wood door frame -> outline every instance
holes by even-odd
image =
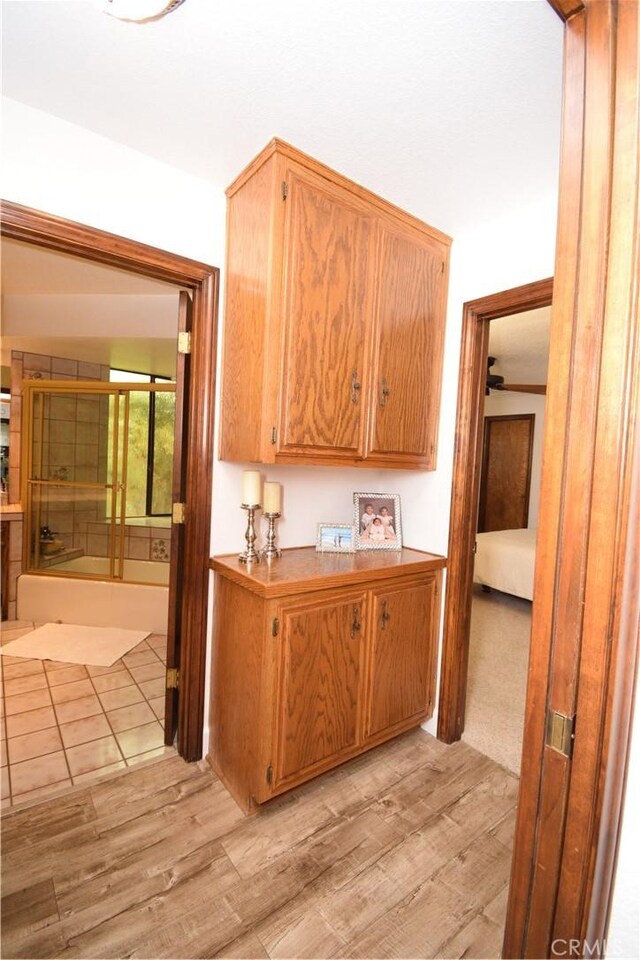
[[[484,397],[490,321],[550,305],[553,293],[553,279],[549,278],[466,303],[463,309],[462,347],[455,440],[450,526],[437,734],[447,744],[459,739],[464,729],[473,574],[474,546],[476,539],[484,425]]]
[[[523,528],[527,525],[529,512],[535,424],[535,413],[520,413],[518,414],[492,415],[483,415],[483,430],[482,453],[478,516],[478,532],[482,532],[479,528],[486,510],[486,486],[489,458],[489,425],[495,422],[500,421],[527,420],[530,424],[529,437],[529,445],[527,463],[526,488],[525,502],[523,508],[525,514]]]
[[[640,269],[638,232],[639,100],[639,4],[608,0],[548,0],[566,23],[559,213],[541,499],[524,740],[514,852],[503,951],[504,957],[603,956],[612,892],[622,812],[638,658],[640,619],[640,340],[637,279]],[[474,510],[478,491],[462,503],[464,464],[472,470],[478,450],[478,412],[489,319],[515,312],[508,292],[465,304],[451,522],[451,547],[438,733],[443,740],[457,739],[461,732],[460,705],[464,706],[465,664],[460,652],[468,622],[465,587],[469,580],[473,555],[469,515]],[[546,743],[545,729],[549,712],[575,717],[575,734],[568,755]]]
[[[201,759],[202,754],[209,575],[210,529],[213,465],[213,441],[219,276],[217,268],[112,234],[8,201],[1,201],[1,232],[3,236],[187,288],[193,295],[193,323],[191,345],[191,372],[188,402],[190,411],[189,431],[186,455],[186,499],[184,564],[180,572],[184,583],[181,623],[180,688],[177,743],[178,752],[187,760]]]

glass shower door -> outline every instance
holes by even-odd
[[[24,385],[26,445],[23,463],[26,513],[26,571],[105,579],[122,579],[123,572],[124,510],[128,400],[112,385],[101,383],[71,385],[40,381]]]

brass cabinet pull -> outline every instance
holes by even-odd
[[[358,379],[358,374],[357,370],[354,370],[352,375],[351,390],[351,402],[355,405],[358,401],[358,396],[361,389],[361,385]]]
[[[381,610],[380,625],[381,629],[386,629],[386,623],[390,620],[391,616],[387,610],[387,602],[385,599],[381,604]]]
[[[351,639],[355,638],[356,634],[361,628],[361,623],[359,618],[360,614],[359,608],[355,605],[353,608],[353,617],[351,627]]]
[[[390,390],[387,384],[386,378],[381,378],[380,406],[385,407],[387,399],[390,394]]]

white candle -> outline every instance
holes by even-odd
[[[243,476],[242,499],[242,503],[246,505],[260,505],[262,501],[261,493],[262,491],[261,474],[257,471],[244,471]]]
[[[263,513],[281,513],[281,484],[277,482],[265,481],[264,488],[264,494]]]

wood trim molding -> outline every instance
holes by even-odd
[[[190,416],[187,455],[185,542],[183,578],[184,586],[181,636],[179,725],[177,743],[180,754],[187,760],[198,760],[202,754],[209,570],[208,572],[213,456],[213,427],[215,408],[215,385],[219,272],[217,268],[87,226],[3,200],[1,206],[1,232],[4,237],[26,242],[172,283],[190,289],[193,295],[193,316],[191,370],[189,394]]]
[[[548,2],[562,20],[567,21],[572,17],[580,13],[584,8],[585,4],[584,0],[548,0]]]
[[[493,319],[550,305],[553,292],[553,279],[545,279],[464,304],[460,372],[455,440],[447,578],[437,736],[448,743],[460,738],[464,727],[464,718],[469,648],[469,629],[472,591],[473,553],[476,531],[480,479],[483,420],[483,404],[488,348],[489,322]]]
[[[638,425],[640,382],[638,314],[639,21],[638,3],[591,0],[567,22],[565,30],[565,79],[559,215],[548,400],[531,647],[520,794],[504,950],[508,957],[603,955],[619,831],[638,652],[639,607],[638,568],[640,493],[638,485]],[[566,757],[544,744],[544,727],[548,709],[576,716],[573,756]]]

